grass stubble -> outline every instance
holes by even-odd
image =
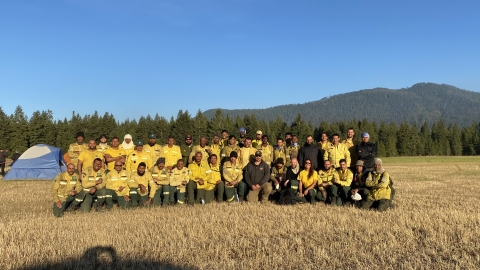
[[[397,192],[394,209],[383,213],[364,211],[349,207],[335,207],[318,203],[314,206],[307,204],[291,206],[280,206],[273,204],[218,204],[125,210],[115,209],[110,212],[68,213],[62,218],[53,218],[50,194],[52,181],[0,181],[0,268],[5,269],[35,269],[39,268],[100,269],[295,269],[341,268],[346,269],[478,269],[480,265],[480,184],[480,158],[474,157],[469,159],[444,158],[412,161],[406,160],[384,159],[384,165],[393,177]],[[105,256],[106,247],[112,248]]]

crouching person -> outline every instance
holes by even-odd
[[[176,167],[172,171],[170,181],[169,203],[173,205],[175,202],[175,195],[177,199],[177,204],[185,204],[185,198],[186,188],[188,184],[191,172],[188,168],[184,167],[184,162],[182,158],[177,161]]]
[[[366,188],[365,183],[366,179],[368,175],[368,172],[365,172],[364,161],[362,160],[358,160],[355,165],[355,171],[353,179],[351,186],[351,190],[350,192],[352,200],[354,200],[357,207],[359,203],[366,200],[370,192],[368,188]]]
[[[233,202],[235,199],[235,194],[237,194],[239,202],[243,202],[245,193],[246,186],[244,182],[242,182],[243,177],[243,173],[241,165],[237,161],[238,154],[235,150],[230,153],[230,160],[225,162],[223,166],[223,177],[225,181],[225,191],[227,202]]]
[[[195,201],[195,188],[197,191],[197,197],[196,199],[197,203],[205,203],[205,190],[211,177],[212,170],[210,169],[208,164],[202,161],[202,153],[200,152],[195,153],[195,158],[194,162],[188,165],[188,168],[191,172],[189,180],[190,180],[187,185],[187,189],[188,203],[193,205]]]
[[[217,202],[222,202],[224,193],[225,185],[222,180],[221,176],[220,167],[217,156],[216,154],[212,154],[209,158],[209,164],[211,172],[211,176],[205,191],[205,202],[208,203],[215,200],[215,191],[217,194]]]
[[[106,174],[104,169],[102,168],[103,164],[102,159],[96,158],[93,162],[93,166],[85,169],[82,173],[82,185],[85,196],[80,208],[82,212],[89,212],[91,209],[93,203],[97,211],[102,207],[105,202],[106,194]],[[94,200],[96,200],[94,204]]]
[[[136,171],[132,172],[128,183],[131,202],[131,207],[144,206],[150,204],[154,196],[156,191],[154,182],[150,172],[146,170],[147,166],[145,162],[141,162],[138,166]]]
[[[324,163],[323,168],[318,171],[319,178],[318,185],[318,191],[316,196],[319,201],[327,202],[327,198],[331,204],[335,205],[336,203],[338,192],[338,187],[334,183],[339,181],[339,176],[336,170],[331,166],[331,162],[329,160],[325,160]]]
[[[53,207],[53,213],[55,217],[62,217],[66,209],[75,202],[75,197],[82,191],[82,187],[77,173],[75,173],[75,166],[70,163],[67,167],[67,171],[61,173],[56,176],[54,184],[52,189]]]
[[[286,180],[281,183],[285,188],[292,188],[297,194],[298,190],[298,184],[299,186],[298,176],[300,172],[300,166],[299,166],[297,158],[292,158],[291,161],[291,166],[288,167],[286,175]]]
[[[261,197],[261,202],[264,203],[268,202],[269,195],[272,191],[272,185],[269,181],[270,175],[270,169],[267,163],[262,160],[262,151],[256,151],[255,155],[255,159],[250,162],[246,167],[245,175],[245,179],[249,187],[249,192],[247,196],[247,202],[259,202],[259,194]]]
[[[367,178],[365,182],[365,186],[370,189],[370,191],[366,201],[363,202],[361,206],[362,209],[368,209],[373,208],[379,211],[385,211],[390,207],[391,191],[389,184],[390,184],[390,177],[388,172],[386,172],[383,168],[382,160],[378,158],[374,158],[374,171],[369,172]]]
[[[340,206],[347,203],[347,201],[350,202],[350,199],[349,194],[350,196],[351,183],[353,179],[353,174],[351,170],[347,167],[347,164],[345,159],[341,159],[339,162],[340,167],[337,172],[339,177],[339,179],[335,182],[334,182],[337,186],[339,191],[337,196],[336,203],[339,207]]]
[[[120,161],[115,161],[114,170],[108,172],[107,176],[106,187],[107,191],[106,196],[106,204],[107,210],[112,209],[114,202],[117,202],[121,209],[125,209],[130,207],[131,199],[130,201],[129,192],[130,190],[128,184],[129,179],[129,175],[127,171],[123,167],[123,163]]]
[[[315,204],[316,200],[316,191],[315,187],[317,186],[318,174],[313,168],[311,160],[307,158],[304,162],[305,169],[300,172],[298,177],[299,181],[298,194],[298,200],[300,201],[307,202],[307,199],[311,204]]]
[[[152,177],[155,184],[155,194],[153,198],[153,203],[156,207],[162,205],[162,195],[163,197],[163,205],[165,206],[169,204],[170,194],[170,179],[171,173],[165,166],[165,158],[159,158],[156,163],[156,166],[152,167],[151,172]]]

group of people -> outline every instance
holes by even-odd
[[[122,144],[118,137],[111,138],[109,145],[107,135],[100,136],[98,144],[94,138],[85,143],[83,132],[76,133],[76,141],[69,146],[68,154],[71,161],[67,167],[67,171],[58,175],[52,188],[53,212],[56,217],[62,216],[65,211],[79,209],[83,212],[113,208],[115,204],[122,208],[141,206],[160,206],[218,202],[266,202],[270,200],[278,200],[285,195],[287,190],[294,194],[295,201],[315,203],[319,201],[335,205],[355,205],[364,209],[374,208],[382,212],[389,208],[393,199],[392,184],[389,173],[384,170],[382,162],[376,155],[376,146],[369,141],[369,133],[363,132],[361,143],[355,144],[353,140],[355,134],[352,128],[348,130],[346,139],[341,142],[339,134],[333,134],[331,143],[326,133],[322,133],[320,142],[315,144],[312,136],[307,136],[305,144],[300,145],[297,136],[287,132],[284,138],[277,138],[275,147],[269,144],[269,137],[258,130],[254,139],[247,136],[245,128],[240,128],[238,137],[223,130],[220,136],[214,136],[209,145],[205,136],[200,137],[198,145],[193,145],[192,135],[185,135],[185,143],[179,146],[175,144],[175,138],[169,136],[166,145],[157,144],[155,134],[149,134],[147,145],[141,139],[133,142],[131,134],[125,135]]]
[[[0,174],[1,176],[5,176],[5,169],[7,165],[7,160],[10,154],[9,150],[7,149],[0,149]],[[14,151],[16,152],[12,155],[12,163],[8,166],[12,166],[15,161],[20,157],[20,153],[18,151]]]

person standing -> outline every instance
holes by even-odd
[[[246,133],[247,133],[246,129],[243,127],[242,126],[239,130],[239,137],[238,144],[239,148],[242,148],[244,145],[246,137]]]
[[[200,152],[202,153],[202,161],[208,164],[208,161],[209,157],[211,154],[212,153],[210,147],[205,143],[207,143],[207,139],[205,136],[201,136],[199,145],[195,145],[192,149],[188,159],[190,161],[192,161],[195,153]]]
[[[151,156],[151,160],[152,162],[156,162],[160,157],[162,149],[162,147],[158,144],[156,144],[156,135],[152,133],[148,135],[148,144],[144,145],[143,147],[143,151],[144,151]]]
[[[288,151],[290,158],[289,156],[290,161],[295,158],[297,161],[298,163],[298,155],[300,147],[300,145],[298,142],[298,136],[296,135],[292,135],[290,145],[287,146],[287,153]],[[289,163],[288,166],[290,165]]]
[[[320,152],[318,146],[313,144],[313,138],[311,135],[307,135],[306,142],[303,147],[300,148],[298,158],[299,165],[304,168],[304,160],[308,159],[311,161],[312,165],[315,170],[319,167],[318,162],[320,160],[319,155]]]
[[[245,193],[246,186],[244,182],[242,182],[243,176],[242,166],[237,161],[238,156],[237,152],[233,151],[230,154],[230,159],[223,164],[223,177],[225,180],[225,191],[227,202],[233,202],[235,198],[235,193],[237,194],[239,202],[243,202]]]
[[[332,142],[328,147],[325,152],[324,156],[324,160],[330,160],[332,167],[337,168],[341,167],[340,166],[339,162],[341,159],[345,159],[348,167],[350,166],[350,153],[348,149],[344,144],[340,143],[340,139],[339,134],[334,134],[332,137]]]
[[[118,161],[122,163],[122,165],[125,165],[126,161],[126,151],[120,147],[119,138],[114,136],[111,140],[111,147],[106,150],[105,153],[105,160],[107,163],[107,172],[110,171],[114,170],[114,163]]]
[[[262,135],[262,144],[258,146],[257,145],[257,150],[260,150],[262,153],[262,161],[263,161],[270,167],[272,166],[273,158],[274,158],[273,155],[274,154],[273,147],[269,144],[268,139],[268,135],[264,134],[266,135]]]
[[[175,140],[173,136],[169,136],[167,141],[167,145],[163,146],[162,148],[162,152],[161,157],[165,158],[165,166],[171,171],[173,167],[177,164],[178,159],[182,159],[182,153],[180,147],[174,144]],[[184,164],[186,164],[185,160],[184,159]]]
[[[97,150],[105,154],[106,151],[109,147],[108,142],[107,144],[108,139],[106,134],[102,134],[99,139],[99,142],[97,146],[96,145]]]
[[[222,148],[220,144],[219,136],[218,135],[214,135],[213,137],[213,141],[211,145],[210,146],[211,154],[215,154],[218,158],[220,158],[221,152],[221,148]]]
[[[233,150],[234,151],[238,153],[240,152],[240,148],[239,147],[236,143],[236,140],[235,135],[230,135],[228,145],[222,148],[221,157],[221,162],[222,164],[229,159],[230,154]]]
[[[326,150],[330,144],[328,136],[326,132],[322,132],[321,135],[321,139],[319,143],[318,142],[318,146],[320,150],[320,155],[322,158],[322,162]]]
[[[356,145],[354,139],[355,133],[353,128],[352,127],[347,130],[347,138],[341,142],[341,143],[345,145],[349,151],[350,155],[350,159],[351,159],[350,163],[350,167],[354,172],[355,168],[355,164],[357,160],[357,155],[356,151],[355,146]]]
[[[193,146],[193,142],[192,138],[190,134],[187,134],[185,137],[185,144],[182,144],[180,147],[182,159],[184,160],[184,163],[187,167],[188,165],[189,164],[193,162],[191,161],[193,160],[189,159],[192,152]],[[175,162],[176,164],[176,159]]]
[[[52,188],[53,210],[53,215],[56,217],[62,217],[66,209],[75,201],[75,197],[82,191],[82,186],[77,173],[75,173],[75,167],[71,162],[67,167],[67,171],[59,173],[56,177]]]
[[[279,159],[280,158],[282,158],[285,163],[285,166],[290,166],[290,154],[288,149],[284,144],[283,138],[277,138],[277,144],[273,149],[273,160],[275,161]]]
[[[358,160],[362,160],[367,171],[372,171],[374,168],[374,160],[376,157],[377,152],[377,148],[376,145],[370,142],[370,137],[368,133],[364,131],[361,135],[363,141],[356,145],[355,149],[357,154]]]
[[[245,179],[249,187],[249,191],[247,197],[247,202],[258,202],[259,198],[259,194],[261,197],[261,202],[265,203],[268,202],[269,195],[272,191],[272,185],[268,182],[270,174],[270,167],[262,159],[262,152],[258,150],[255,154],[255,159],[247,165],[245,172]]]
[[[0,167],[1,171],[0,174],[3,176],[5,176],[5,170],[6,162],[8,155],[9,154],[5,151],[4,153],[4,150],[0,150]]]
[[[83,175],[82,173],[85,168],[92,166],[94,160],[97,159],[103,160],[104,158],[104,154],[100,151],[98,150],[96,146],[96,142],[93,138],[88,141],[88,147],[87,149],[82,151],[78,157],[77,166],[78,173],[81,177]],[[102,166],[104,169],[104,166],[102,162]]]
[[[262,144],[262,138],[263,132],[261,130],[257,130],[259,131],[256,131],[256,136],[254,140],[252,140],[252,147],[254,148],[258,148],[258,146]]]
[[[146,167],[146,170],[149,170],[153,165],[150,154],[147,153],[143,151],[143,141],[139,140],[137,140],[135,144],[135,151],[130,153],[127,158],[126,168],[128,172],[128,173],[133,174],[135,173],[140,163],[145,163]]]
[[[85,137],[83,132],[79,131],[76,135],[76,142],[73,143],[69,145],[68,155],[70,159],[72,164],[74,164],[75,168],[77,170],[78,158],[79,157],[81,152],[87,149],[87,145],[85,144],[84,143],[84,137]]]
[[[123,150],[125,150],[127,156],[129,156],[131,152],[132,152],[135,150],[135,146],[133,142],[132,141],[132,137],[130,134],[126,134],[124,137],[124,140],[120,146]]]
[[[242,169],[246,167],[251,160],[252,160],[254,156],[256,151],[257,151],[256,148],[252,147],[252,140],[250,137],[246,137],[245,144],[237,153],[238,157],[237,161],[238,165],[242,167]]]

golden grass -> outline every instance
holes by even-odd
[[[1,181],[0,220],[0,265],[2,269],[93,269],[267,269],[331,269],[335,268],[368,269],[415,269],[419,268],[438,269],[478,269],[480,265],[480,194],[479,190],[480,158],[459,159],[443,158],[436,160],[397,161],[393,159],[384,159],[384,165],[394,179],[397,191],[395,209],[383,213],[364,211],[349,207],[335,207],[318,204],[314,206],[307,204],[291,206],[280,206],[272,204],[212,204],[204,206],[122,210],[116,209],[110,212],[68,213],[62,218],[54,218],[51,211],[50,192],[52,182],[15,182]]]

